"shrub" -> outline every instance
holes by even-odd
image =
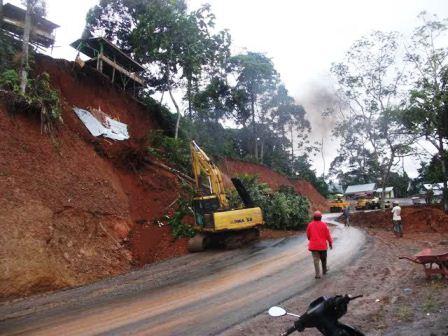
[[[151,148],[148,149],[151,153],[164,159],[168,161],[173,164],[179,170],[188,174],[192,171],[191,161],[190,146],[189,141],[180,138],[176,139],[169,136],[164,135],[162,131],[152,131],[149,136]]]
[[[0,74],[0,88],[6,90],[18,93],[20,88],[19,83],[19,77],[17,72],[13,69],[7,69]]]
[[[265,226],[269,228],[284,230],[290,229],[297,230],[305,227],[310,218],[309,211],[309,204],[307,199],[299,195],[291,188],[281,188],[275,192],[271,190],[267,184],[259,182],[256,176],[242,175],[240,179],[253,199],[254,203],[262,209],[264,216]],[[230,203],[232,207],[242,206],[237,192],[232,190],[228,195]]]
[[[2,72],[13,67],[14,65],[14,55],[20,50],[21,46],[20,42],[15,40],[11,36],[7,35],[0,29],[0,72]]]
[[[274,193],[270,203],[268,203],[265,213],[265,218],[266,226],[275,229],[292,229],[294,230],[306,227],[309,220],[309,204],[307,199],[296,194],[290,194],[279,191]]]
[[[178,206],[173,215],[164,215],[163,218],[170,226],[172,231],[172,235],[177,238],[192,237],[194,236],[195,232],[191,226],[184,223],[185,217],[193,214],[190,206],[190,202],[186,200],[180,199],[178,201]]]
[[[44,127],[47,132],[51,132],[54,126],[62,122],[62,114],[58,92],[50,87],[50,77],[48,73],[45,72],[35,78],[35,79],[29,81],[28,90],[29,90],[27,94],[30,98],[30,105],[36,105],[37,109],[40,110],[42,120]]]
[[[0,74],[0,88],[12,92],[11,106],[14,111],[21,110],[26,110],[40,113],[41,122],[43,131],[50,133],[56,125],[62,122],[62,116],[58,91],[51,89],[49,80],[50,78],[48,73],[43,73],[37,76],[36,78],[28,80],[25,94],[20,93],[20,81],[18,73],[13,69],[7,69]]]

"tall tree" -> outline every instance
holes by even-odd
[[[440,183],[440,181],[443,181],[444,177],[442,169],[442,162],[440,159],[439,152],[433,156],[429,162],[421,162],[421,166],[418,170],[419,174],[419,181],[422,183],[429,183],[433,184],[436,183]],[[448,161],[448,153],[445,153],[445,161]],[[447,166],[448,162],[444,162]]]
[[[346,55],[344,62],[332,65],[332,71],[338,81],[340,88],[340,94],[347,103],[348,109],[343,117],[339,119],[335,132],[342,140],[340,153],[352,152],[345,157],[340,155],[337,159],[340,164],[346,162],[357,165],[353,169],[364,169],[363,165],[368,162],[374,170],[378,171],[380,186],[385,190],[392,167],[398,163],[400,157],[410,154],[414,139],[405,128],[400,120],[402,109],[406,79],[404,70],[399,68],[400,53],[399,52],[398,35],[394,33],[373,32],[370,36],[362,38],[353,45]],[[362,153],[367,160],[361,161],[355,157],[358,153]],[[383,192],[382,199],[384,204],[385,193]]]
[[[235,89],[241,98],[239,101],[245,103],[240,107],[243,112],[250,112],[247,116],[251,119],[253,139],[253,154],[256,160],[259,160],[258,147],[257,120],[257,111],[261,112],[261,98],[265,95],[272,94],[278,82],[278,74],[275,69],[271,60],[265,54],[253,52],[247,52],[249,53],[233,56],[231,60],[232,68],[236,78],[236,85]]]
[[[26,10],[24,28],[22,48],[21,64],[20,73],[20,90],[22,94],[25,94],[27,83],[28,72],[29,64],[29,41],[31,30],[31,18],[32,14],[33,6],[34,5],[33,0],[28,0],[26,3]]]
[[[44,0],[26,0],[26,10],[24,28],[22,48],[21,64],[20,73],[20,90],[22,94],[25,94],[27,83],[28,78],[29,60],[29,53],[30,35],[32,30],[33,18],[37,16],[44,16],[46,12],[46,4]]]
[[[132,47],[130,44],[130,34],[138,22],[139,13],[143,12],[148,1],[142,0],[100,0],[98,5],[96,5],[89,10],[86,16],[86,24],[81,38],[86,38],[102,36],[116,44],[126,53],[132,53]],[[149,0],[153,2],[157,0]]]
[[[203,121],[213,121],[217,124],[223,117],[233,118],[231,113],[234,107],[232,97],[232,93],[231,88],[226,81],[215,76],[203,89],[196,93],[193,99],[193,107],[196,111],[196,117]]]
[[[3,25],[3,0],[0,0],[0,31]]]
[[[284,85],[280,84],[277,89],[276,94],[269,100],[268,105],[273,109],[268,119],[273,120],[275,129],[279,131],[282,134],[283,138],[289,138],[290,143],[291,163],[293,162],[295,155],[294,149],[296,144],[299,147],[303,147],[308,138],[308,134],[311,129],[309,121],[306,118],[306,112],[302,105],[296,104],[293,98],[289,96],[288,91]],[[294,143],[296,138],[300,142]]]
[[[186,4],[184,0],[152,0],[148,1],[138,0],[102,0],[99,5],[93,8],[88,15],[84,36],[102,33],[125,50],[133,54],[136,59],[150,68],[152,72],[148,77],[148,84],[161,93],[168,92],[177,112],[177,118],[175,130],[175,135],[177,139],[181,114],[180,107],[172,91],[177,88],[185,89],[185,99],[188,104],[188,116],[192,115],[194,93],[200,85],[201,76],[205,70],[218,66],[223,58],[229,53],[230,35],[225,32],[212,33],[215,17],[212,12],[209,5],[204,5],[197,10],[188,13]]]
[[[407,49],[406,59],[413,67],[415,71],[414,82],[414,87],[411,93],[410,107],[405,116],[405,124],[416,134],[432,144],[437,151],[441,166],[444,188],[443,196],[444,210],[448,213],[448,191],[447,184],[448,172],[446,153],[448,134],[448,49],[445,45],[445,40],[447,36],[448,19],[438,20],[436,16],[431,17],[424,12],[419,15],[422,24],[416,28]]]

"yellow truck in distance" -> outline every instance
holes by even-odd
[[[343,209],[350,206],[350,202],[349,202],[343,198],[345,197],[341,194],[335,194],[336,198],[330,201],[330,212],[334,213],[341,212],[342,212]]]

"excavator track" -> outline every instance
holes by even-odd
[[[224,248],[229,249],[233,249],[241,247],[246,245],[259,239],[260,233],[258,229],[252,228],[254,229],[250,229],[233,232],[229,232],[226,236],[223,241]]]
[[[260,233],[258,229],[254,228],[250,229],[235,231],[229,231],[214,233],[198,233],[192,238],[188,242],[188,252],[200,252],[210,247],[214,248],[235,249],[246,245],[259,239]]]
[[[197,233],[194,237],[190,238],[188,242],[187,248],[189,252],[199,252],[204,251],[207,246],[207,244],[206,244],[208,240],[206,235],[205,234]]]

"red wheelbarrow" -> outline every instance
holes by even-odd
[[[407,256],[400,256],[399,259],[406,259],[411,261],[415,263],[423,265],[424,270],[427,279],[431,279],[431,276],[439,274],[448,279],[448,251],[434,250],[429,248],[423,250],[411,257]]]

